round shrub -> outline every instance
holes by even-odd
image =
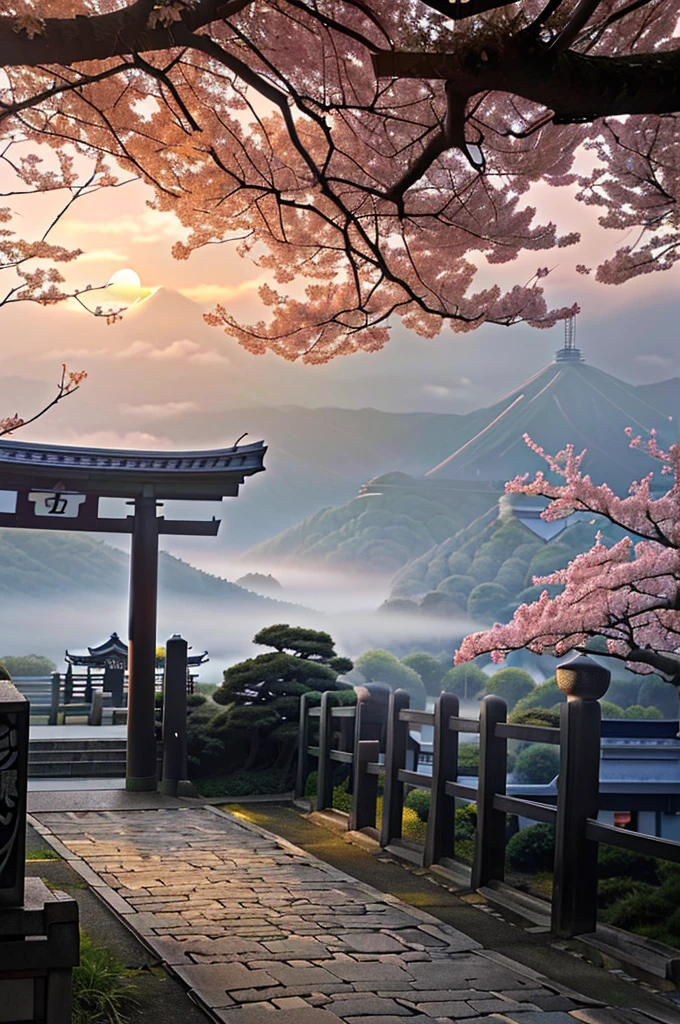
[[[441,690],[441,685],[445,670],[444,665],[431,655],[424,652],[414,652],[402,658],[402,664],[416,672],[421,677],[427,694],[431,696],[438,696]]]
[[[473,577],[460,574],[453,574],[445,578],[438,586],[438,591],[445,593],[466,603],[471,592],[475,587],[477,582]]]
[[[441,681],[441,688],[447,692],[454,693],[464,700],[474,699],[484,692],[489,677],[475,664],[468,662],[455,667],[446,672]]]
[[[533,687],[527,696],[518,701],[514,709],[516,711],[522,711],[533,708],[539,707],[549,709],[560,703],[566,701],[566,697],[559,688],[555,677],[553,676],[544,682]]]
[[[478,775],[479,771],[479,749],[477,745],[473,743],[463,743],[459,745],[458,760],[459,775]]]
[[[448,571],[452,574],[465,574],[469,568],[471,563],[470,557],[463,552],[455,551],[448,556]]]
[[[654,858],[648,857],[618,848],[600,844],[598,852],[598,877],[602,879],[627,877],[636,881],[654,884],[657,880],[656,864]]]
[[[506,560],[500,568],[495,578],[494,582],[503,587],[511,593],[517,593],[523,589],[526,572],[526,564],[523,560],[512,557]]]
[[[558,728],[560,723],[560,715],[559,710],[553,709],[536,708],[517,711],[517,707],[508,717],[508,721],[513,724],[524,725],[531,725]]]
[[[648,707],[644,707],[638,704],[633,704],[625,709],[623,717],[630,720],[650,720],[654,719],[658,720],[663,719],[663,713],[657,708],[652,706]]]
[[[676,938],[680,937],[680,908],[676,908],[664,923],[667,931]]]
[[[519,545],[514,551],[512,557],[524,561],[527,565],[537,552],[543,549],[543,542],[536,540]]]
[[[534,691],[535,685],[531,675],[523,669],[511,667],[507,667],[487,677],[486,694],[494,694],[506,701],[508,707],[512,710],[519,701],[528,696]]]
[[[622,719],[624,716],[623,710],[615,704],[606,700],[600,700],[601,715],[603,719]]]
[[[305,791],[304,793],[305,797],[313,797],[317,795],[318,785],[318,772],[314,770],[308,774],[305,785]]]
[[[501,564],[500,560],[494,558],[480,553],[473,561],[470,567],[469,574],[476,580],[480,580],[484,582],[493,580]]]
[[[187,701],[187,708],[196,708],[208,703],[207,698],[201,694],[195,693],[188,696]]]
[[[474,839],[477,825],[477,805],[474,803],[469,803],[455,810],[455,825],[456,839],[462,839],[469,840]]]
[[[495,617],[503,613],[509,598],[509,594],[505,588],[495,583],[486,582],[478,585],[471,592],[468,599],[467,608],[470,617],[484,621],[493,621]]]
[[[425,595],[420,603],[420,609],[423,613],[432,615],[448,617],[460,616],[464,614],[463,608],[453,597],[437,590],[429,592]]]
[[[607,911],[605,916],[608,923],[617,927],[627,930],[636,930],[642,927],[663,923],[669,917],[669,907],[666,899],[656,890],[651,886],[639,886],[636,890],[623,899],[618,901]]]
[[[547,576],[558,570],[566,567],[573,555],[568,546],[553,541],[542,548],[532,558],[525,580],[526,587],[532,585],[534,576]]]
[[[516,782],[531,784],[546,784],[552,782],[559,772],[559,756],[554,747],[536,743],[528,746],[517,755],[514,772]]]
[[[521,830],[512,837],[507,845],[506,854],[510,867],[517,871],[528,873],[551,871],[553,867],[554,857],[554,827],[546,824],[538,824]]]
[[[404,802],[405,806],[415,811],[421,821],[427,822],[429,814],[431,800],[429,792],[423,790],[413,789],[407,796]]]
[[[619,901],[626,898],[632,894],[649,889],[644,883],[636,882],[631,877],[613,877],[602,879],[598,884],[598,906],[602,909],[606,909],[612,906]]]

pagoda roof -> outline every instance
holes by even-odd
[[[525,434],[553,456],[571,442],[577,451],[587,449],[582,468],[597,483],[607,482],[616,492],[627,493],[631,481],[653,471],[657,464],[644,450],[631,449],[624,431],[627,426],[644,438],[655,428],[660,446],[667,449],[676,439],[676,427],[665,410],[658,409],[637,392],[637,388],[586,363],[580,358],[560,359],[561,350],[557,359],[488,408],[469,413],[456,450],[426,474],[428,480],[493,481],[500,485],[516,476],[547,469],[543,459],[526,446]]]
[[[105,449],[33,443],[11,440],[0,440],[0,486],[4,488],[26,488],[96,493],[105,496],[135,497],[143,493],[161,498],[208,500],[237,495],[239,486],[246,477],[264,470],[263,459],[267,449],[263,441],[228,448],[194,451],[156,451]]]
[[[67,663],[75,666],[104,667],[110,661],[127,663],[128,651],[128,646],[115,631],[108,640],[98,646],[87,648],[87,653],[65,651],[65,659]],[[196,667],[209,660],[207,651],[197,654],[188,654],[187,661],[188,666]]]

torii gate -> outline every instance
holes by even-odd
[[[185,452],[127,451],[0,441],[0,490],[17,492],[15,512],[0,513],[0,528],[43,529],[132,534],[129,612],[129,672],[126,789],[140,791],[157,789],[154,693],[156,649],[158,560],[159,534],[217,536],[220,521],[167,520],[157,514],[158,500],[213,501],[237,494],[246,477],[264,470],[265,442],[207,451]],[[123,518],[101,518],[98,513],[101,497],[125,498],[134,506],[134,514]]]

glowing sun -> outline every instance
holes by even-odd
[[[113,274],[107,283],[105,291],[105,297],[108,305],[120,304],[127,307],[139,301],[142,296],[142,286],[140,277],[135,271],[129,268],[125,268],[117,271]]]

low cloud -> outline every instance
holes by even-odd
[[[52,361],[57,360],[60,362],[67,361],[71,359],[78,359],[85,358],[90,360],[99,358],[108,354],[109,350],[105,348],[96,350],[91,348],[83,347],[62,347],[51,349],[41,354],[38,358],[42,361]]]
[[[634,362],[654,367],[667,368],[674,364],[671,358],[662,356],[656,353],[647,353],[634,356]]]
[[[114,430],[103,430],[81,433],[71,429],[58,431],[52,426],[52,432],[49,440],[56,443],[98,448],[134,450],[165,450],[175,448],[174,444],[169,438],[161,437],[142,431],[119,432]]]
[[[78,264],[99,262],[124,263],[128,258],[124,251],[108,248],[103,248],[99,249],[95,248],[84,252],[78,259]]]
[[[195,411],[199,408],[196,403],[191,401],[180,401],[176,402],[171,402],[155,404],[151,403],[135,405],[120,405],[120,410],[123,415],[158,420],[189,412]]]
[[[243,295],[256,291],[265,279],[261,278],[244,281],[234,286],[211,284],[201,284],[194,286],[178,288],[179,292],[186,297],[200,304],[224,303],[235,299]]]
[[[113,220],[85,220],[73,218],[63,222],[61,229],[63,233],[77,239],[82,243],[82,239],[96,235],[125,239],[126,243],[151,243],[170,238],[175,240],[185,234],[175,214],[163,211],[145,210],[140,213],[116,216]]]
[[[475,390],[475,387],[469,378],[465,377],[459,377],[459,386],[452,387],[441,385],[430,384],[422,386],[422,392],[429,397],[442,400],[463,399],[469,399],[471,396],[470,392]]]
[[[157,361],[184,361],[202,365],[225,365],[229,364],[229,359],[220,353],[203,348],[196,342],[186,339],[182,339],[173,342],[164,348],[159,348],[140,340],[135,341],[126,348],[118,352],[115,357],[118,360],[127,360],[133,358],[144,358]]]

